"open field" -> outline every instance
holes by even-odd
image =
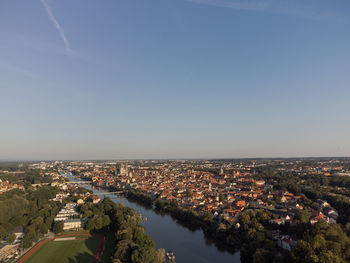
[[[75,237],[75,240],[69,240],[58,242],[49,241],[43,244],[37,248],[34,248],[34,252],[28,257],[21,262],[27,263],[44,263],[48,262],[53,263],[81,263],[85,262],[89,263],[94,261],[94,255],[98,249],[101,244],[101,238],[81,235],[77,234]]]
[[[89,234],[91,233],[87,230],[81,230],[75,231],[75,230],[73,231],[65,231],[61,233],[55,235],[57,236],[55,237],[66,236],[72,235],[77,236],[78,234],[87,235],[85,234]]]

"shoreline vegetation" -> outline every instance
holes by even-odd
[[[164,251],[161,249],[156,249],[155,244],[152,238],[146,234],[143,226],[141,226],[142,219],[140,214],[136,210],[114,202],[109,198],[104,198],[99,204],[85,203],[79,207],[79,211],[83,216],[86,223],[86,229],[93,233],[98,233],[101,231],[108,233],[114,233],[114,248],[109,248],[109,253],[111,254],[110,261],[114,263],[126,263],[130,262],[145,263],[164,263]]]
[[[218,229],[220,223],[216,221],[212,213],[209,212],[205,213],[199,213],[190,209],[182,207],[173,202],[151,196],[142,192],[139,190],[132,189],[127,191],[124,195],[128,200],[135,202],[149,209],[151,209],[158,214],[165,215],[170,215],[176,222],[192,231],[202,230],[205,235],[206,240],[215,245],[221,251],[225,250],[233,254],[239,250],[240,246],[239,238],[233,236],[227,237],[223,236],[223,231]]]

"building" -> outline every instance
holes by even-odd
[[[328,217],[326,217],[323,213],[319,212],[319,213],[315,215],[310,218],[310,223],[313,225],[319,222],[324,221],[328,223],[329,220]]]
[[[76,204],[72,203],[67,203],[65,207],[61,209],[59,213],[58,213],[54,219],[55,222],[60,221],[64,221],[74,216],[76,216],[80,214],[75,210]]]
[[[128,174],[128,166],[127,161],[121,161],[119,173],[121,175],[127,176]]]
[[[255,181],[256,186],[259,187],[263,187],[265,185],[265,181],[263,180],[259,180]]]
[[[295,246],[297,242],[292,239],[289,235],[284,235],[286,236],[282,236],[277,239],[277,245],[280,247],[289,251],[291,251],[294,246]]]
[[[101,198],[100,197],[96,195],[92,195],[91,198],[93,203],[96,204],[100,202],[101,200]]]
[[[78,229],[82,228],[82,223],[81,219],[69,219],[65,221],[64,224],[63,230],[69,230]]]
[[[5,262],[10,259],[14,257],[17,252],[18,246],[19,245],[5,245],[1,247],[0,248],[0,262]]]

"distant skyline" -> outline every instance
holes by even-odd
[[[276,0],[106,0],[102,1],[84,0],[3,0],[0,5],[0,160],[39,160],[168,159],[177,158],[182,159],[296,157],[333,157],[350,156],[350,0],[303,0],[298,1]]]

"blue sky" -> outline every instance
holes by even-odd
[[[2,0],[0,6],[0,159],[94,159],[169,158],[216,158],[322,156],[350,156],[350,1],[326,0],[289,1],[285,0],[126,0],[40,0]]]

